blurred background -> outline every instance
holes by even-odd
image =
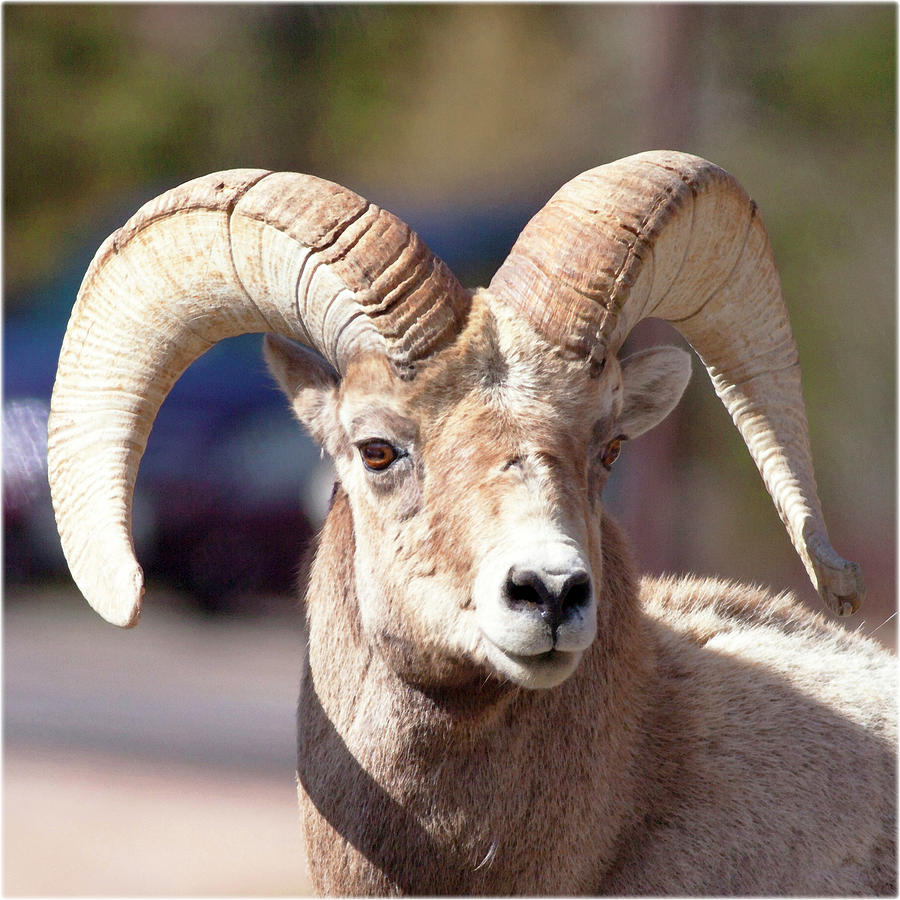
[[[733,173],[758,203],[772,239],[800,351],[820,494],[834,545],[864,568],[870,598],[861,615],[849,623],[894,647],[896,539],[896,6],[892,4],[714,5],[175,5],[9,4],[3,6],[4,140],[3,511],[4,519],[4,893],[11,895],[296,894],[307,890],[293,786],[293,707],[304,638],[294,597],[331,488],[330,471],[293,422],[261,363],[259,335],[226,341],[198,361],[164,403],[138,478],[134,535],[150,594],[141,628],[122,634],[92,614],[70,584],[58,545],[46,483],[46,417],[58,350],[80,280],[98,245],[146,200],[192,177],[233,166],[305,171],[344,184],[407,221],[468,285],[486,284],[528,219],[562,183],[585,169],[641,150],[666,147],[705,156]],[[645,571],[693,571],[764,582],[818,604],[749,457],[699,364],[680,409],[660,428],[627,447],[610,483],[607,506],[626,525]],[[645,322],[630,346],[681,340],[668,326]]]

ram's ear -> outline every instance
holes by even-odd
[[[299,344],[276,335],[267,334],[264,341],[263,352],[269,370],[289,400],[296,416],[315,440],[333,456],[341,427],[337,415],[337,404],[339,376],[323,358],[313,351]]]
[[[618,426],[622,434],[628,438],[635,438],[659,424],[677,405],[689,381],[691,372],[691,359],[690,354],[676,347],[662,346],[639,352],[621,361],[623,385],[623,404]]]

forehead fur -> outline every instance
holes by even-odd
[[[417,376],[410,402],[421,407],[444,403],[455,405],[468,395],[473,395],[496,411],[514,409],[555,418],[558,414],[568,419],[596,400],[598,383],[590,377],[589,366],[583,362],[564,359],[558,351],[515,313],[497,304],[491,305],[489,295],[483,292],[476,295],[467,327],[455,344],[441,353]]]
[[[414,378],[403,381],[383,357],[368,355],[352,362],[342,384],[342,418],[346,423],[374,402],[382,409],[414,418],[418,423],[438,425],[455,411],[480,409],[505,429],[527,422],[543,431],[570,430],[572,423],[583,422],[588,429],[611,412],[617,398],[618,366],[612,366],[600,379],[592,378],[587,362],[565,359],[558,351],[515,313],[491,301],[487,292],[477,292],[465,328],[456,341],[430,359],[419,363]]]

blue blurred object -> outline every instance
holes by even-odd
[[[192,595],[204,610],[227,609],[249,594],[294,594],[300,558],[313,530],[301,499],[301,474],[320,467],[318,450],[291,420],[285,401],[266,373],[259,353],[259,335],[222,342],[198,361],[177,384],[161,408],[144,457],[135,492],[134,533],[138,553],[152,582],[159,581]],[[47,481],[46,433],[49,399],[66,319],[50,317],[8,319],[4,331],[3,501],[5,542],[4,566],[6,581],[14,583],[64,575],[65,566],[54,524]]]
[[[301,557],[312,535],[308,503],[302,503],[301,477],[321,469],[319,451],[290,418],[286,402],[266,372],[260,353],[261,336],[250,335],[220,343],[196,362],[177,383],[160,410],[141,467],[135,493],[134,534],[138,554],[148,573],[150,586],[160,582],[192,596],[202,609],[212,611],[228,610],[250,595],[295,594]],[[47,482],[46,425],[58,354],[84,265],[77,273],[63,277],[21,307],[29,311],[6,318],[3,336],[3,469],[4,573],[8,584],[65,576],[66,568],[56,532]]]

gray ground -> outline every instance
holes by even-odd
[[[237,622],[196,619],[151,595],[138,628],[125,632],[103,622],[71,591],[44,591],[24,597],[8,589],[4,609],[3,895],[60,896],[308,895],[310,889],[297,816],[294,774],[294,713],[302,640],[298,616]]]

